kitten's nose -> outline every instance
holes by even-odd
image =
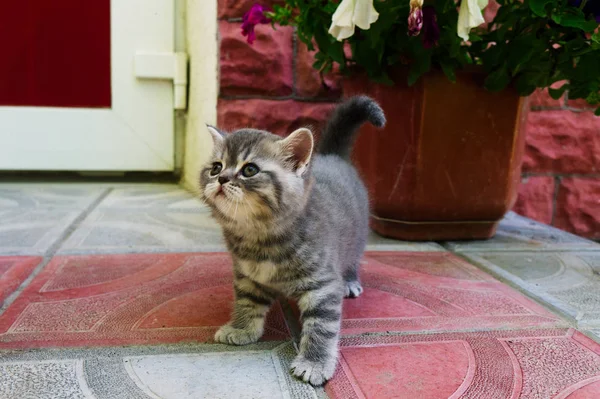
[[[229,176],[223,175],[222,175],[218,177],[218,182],[222,185],[223,185],[230,181],[230,180]]]

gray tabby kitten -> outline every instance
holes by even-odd
[[[213,159],[201,172],[200,181],[202,197],[212,210],[213,215],[222,226],[226,243],[233,257],[235,302],[231,321],[219,329],[214,337],[217,342],[240,345],[256,342],[263,335],[265,315],[273,301],[281,295],[297,300],[303,325],[298,355],[291,366],[294,375],[314,385],[321,385],[333,376],[337,363],[338,341],[343,297],[356,297],[363,293],[357,270],[367,241],[369,208],[367,192],[350,161],[351,148],[358,128],[367,121],[378,127],[385,125],[384,113],[373,100],[365,96],[352,97],[336,108],[324,131],[317,152],[313,154],[313,134],[306,128],[298,129],[285,138],[261,130],[241,129],[227,135],[213,127],[208,127],[214,141]]]

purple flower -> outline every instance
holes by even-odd
[[[261,5],[257,3],[252,6],[248,12],[244,14],[243,18],[243,22],[241,28],[243,36],[247,36],[247,43],[252,44],[256,37],[255,30],[255,26],[259,24],[268,24],[271,20],[265,16],[265,11],[270,11],[270,8]]]
[[[583,8],[583,12],[587,15],[592,15],[595,17],[596,21],[600,23],[600,1],[596,0],[588,0],[585,4]],[[582,3],[582,0],[569,0],[569,4],[576,7],[580,7]]]
[[[408,36],[418,36],[423,26],[423,13],[422,8],[423,0],[410,0],[410,11],[408,19]]]
[[[440,30],[437,21],[437,17],[435,9],[433,6],[426,6],[422,8],[423,20],[423,31],[422,40],[424,48],[429,48],[433,46],[436,46],[440,37]]]

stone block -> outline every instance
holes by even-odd
[[[310,51],[305,43],[298,41],[298,52],[296,60],[296,88],[298,95],[305,97],[315,97],[338,98],[341,96],[341,86],[340,82],[341,78],[339,74],[339,68],[336,68],[331,72],[321,77],[319,72],[312,66],[315,61],[316,45],[314,43],[315,50]]]
[[[536,176],[532,177],[524,178],[519,188],[519,194],[517,202],[513,210],[522,215],[545,224],[551,224],[553,213],[553,205],[555,186],[554,178],[549,176]]]
[[[597,173],[600,169],[600,118],[589,112],[578,112],[555,110],[556,111],[533,112],[529,113],[526,129],[526,150],[523,167],[524,171],[529,172],[556,173]]]
[[[292,93],[293,80],[292,61],[292,38],[293,30],[289,27],[278,27],[276,31],[269,25],[260,25],[256,27],[256,39],[253,44],[249,44],[241,33],[241,24],[224,21],[220,21],[219,28],[221,37],[220,50],[220,94],[225,96],[246,95],[286,96]]]
[[[321,102],[315,103],[290,100],[279,101],[258,99],[240,100],[230,100],[220,99],[218,105],[218,126],[224,130],[231,131],[239,128],[248,127],[262,129],[281,135],[285,135],[300,127],[311,127],[315,132],[319,132],[335,104]]]
[[[571,177],[562,179],[558,190],[556,215],[555,220],[555,225],[560,228],[588,238],[596,239],[600,239],[600,178],[587,178]]]

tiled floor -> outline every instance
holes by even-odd
[[[296,306],[286,301],[276,304],[269,314],[265,336],[259,343],[244,347],[223,346],[212,342],[215,329],[228,320],[232,298],[230,260],[224,249],[219,230],[201,203],[173,185],[11,184],[0,187],[0,398],[377,398],[600,398],[600,346],[587,336],[600,339],[600,245],[509,214],[495,239],[483,242],[403,243],[372,235],[362,267],[364,295],[344,302],[340,364],[333,380],[317,390],[292,378],[288,372],[299,332]]]

